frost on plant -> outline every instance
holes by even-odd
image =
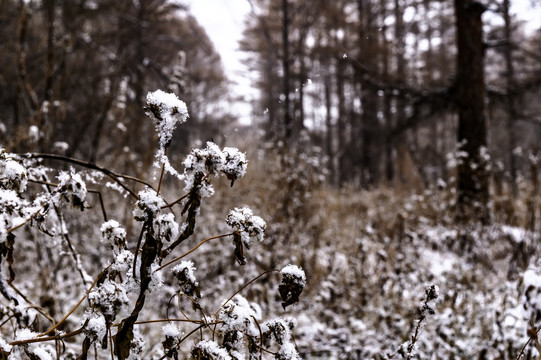
[[[22,192],[26,189],[27,181],[28,181],[26,169],[18,162],[9,157],[3,148],[0,148],[0,189],[12,190],[16,192]]]
[[[165,202],[161,196],[156,193],[153,189],[146,189],[138,193],[139,199],[136,203],[133,213],[134,218],[138,221],[145,221],[149,219],[154,218],[156,213],[159,212],[162,207],[165,206]]]
[[[62,171],[58,176],[59,183],[58,186],[59,190],[62,195],[61,197],[69,204],[81,210],[83,210],[89,206],[86,204],[86,200],[87,190],[86,185],[79,174],[75,173],[75,171],[72,167],[69,172]]]
[[[162,327],[162,332],[165,339],[162,343],[164,350],[164,352],[167,358],[173,358],[176,360],[179,358],[178,349],[180,338],[181,332],[177,326],[171,323],[168,323]]]
[[[234,254],[239,264],[243,265],[246,263],[244,255],[243,247],[250,249],[252,238],[260,242],[264,240],[264,232],[266,228],[266,223],[262,218],[253,214],[252,210],[246,207],[241,208],[236,208],[230,211],[226,219],[227,224],[234,229],[233,240],[235,247]]]
[[[541,318],[541,275],[535,270],[537,269],[531,267],[524,272],[522,279],[522,283],[524,290],[523,307],[525,312],[528,319],[534,323],[540,322]]]
[[[157,121],[156,127],[159,137],[159,142],[160,148],[168,147],[172,139],[173,133],[177,126],[185,122],[189,116],[186,104],[182,101],[173,93],[167,93],[161,90],[158,90],[153,92],[149,92],[146,99],[147,105],[145,108],[147,115]]]
[[[155,184],[81,161],[50,154],[12,155],[0,149],[0,268],[10,271],[6,277],[0,272],[0,293],[9,302],[0,304],[0,316],[5,326],[12,326],[12,331],[4,331],[0,343],[0,358],[25,356],[34,359],[63,359],[112,358],[123,360],[150,358],[235,359],[262,357],[264,350],[281,359],[297,359],[296,348],[289,342],[292,326],[285,320],[270,321],[261,326],[261,308],[239,294],[244,289],[232,289],[223,305],[211,313],[205,307],[215,299],[200,303],[202,289],[195,275],[194,261],[181,261],[169,271],[161,270],[193,251],[169,261],[165,260],[179,244],[194,235],[202,199],[215,193],[210,180],[223,175],[232,183],[246,174],[247,162],[245,154],[235,148],[219,146],[212,142],[199,149],[192,149],[184,161],[182,175],[176,172],[169,163],[167,153],[175,128],[189,118],[186,105],[174,95],[159,90],[148,94],[146,112],[156,123],[159,141],[156,157],[163,170],[162,174],[171,173],[180,181],[174,201],[166,202],[163,177]],[[39,276],[53,276],[60,287],[70,281],[67,291],[75,297],[56,302],[54,288],[42,294],[45,299],[54,298],[54,305],[41,306],[29,304],[26,295],[10,284],[14,279],[13,263],[18,256],[41,263],[50,263],[50,270]],[[229,212],[226,221],[233,231],[204,240],[234,237],[236,259],[244,265],[243,249],[263,240],[266,222],[247,208],[236,208]],[[285,272],[288,301],[298,300],[300,283],[304,287],[304,276]],[[18,254],[15,250],[15,232],[24,227],[25,237],[40,245],[35,255],[24,246]],[[133,201],[124,208],[109,209],[119,197],[108,199],[101,194],[116,189],[121,189],[120,194]],[[70,162],[79,170],[63,166],[68,170],[56,171],[41,164],[42,159]],[[188,316],[181,307],[181,298],[191,300],[195,313]],[[94,208],[82,216],[79,211],[63,211],[67,207],[84,210],[89,208],[88,202],[96,200]],[[173,304],[184,315],[185,319],[169,317]],[[127,207],[133,216],[126,224],[110,218],[122,219]],[[73,303],[78,303],[60,322],[52,321],[61,315]],[[143,337],[154,340],[149,349],[144,349]],[[189,340],[193,346],[182,343],[195,333],[199,341]],[[41,315],[52,323],[50,328],[39,321]],[[158,325],[158,338],[148,329]],[[46,234],[48,242],[34,237]],[[49,306],[56,312],[50,316],[47,312]],[[264,343],[273,347],[269,350],[261,348]],[[215,288],[211,287],[206,294],[212,294]],[[89,192],[97,195],[86,199]],[[154,290],[165,288],[163,294]],[[93,187],[89,191],[85,180]],[[33,263],[24,269],[34,269]]]
[[[171,242],[176,240],[179,236],[179,224],[175,220],[174,216],[171,212],[167,214],[162,214],[158,215],[154,221],[155,230],[159,237],[161,239],[166,242]]]
[[[245,154],[234,148],[227,147],[222,150],[214,142],[207,142],[206,147],[193,149],[183,162],[185,169],[183,176],[185,184],[185,191],[189,192],[194,189],[198,189],[202,197],[211,197],[214,193],[214,189],[210,183],[210,176],[215,177],[222,173],[231,181],[232,186],[234,181],[242,177],[246,174],[247,162]]]
[[[279,291],[282,301],[283,299],[282,305],[284,309],[288,306],[298,302],[299,301],[299,297],[303,290],[306,284],[306,277],[304,271],[300,267],[293,265],[287,265],[281,270],[282,280],[279,286]]]
[[[197,343],[191,350],[191,360],[230,360],[232,359],[225,349],[220,347],[215,341],[209,340],[202,340]]]
[[[102,234],[102,239],[110,244],[112,248],[117,251],[126,249],[126,230],[120,226],[120,224],[115,220],[110,220],[102,224],[100,230]]]
[[[231,186],[233,186],[235,180],[242,178],[246,174],[247,166],[247,162],[245,154],[241,152],[236,148],[226,147],[222,150],[225,156],[225,162],[222,171],[231,182]]]
[[[256,324],[260,317],[260,310],[257,304],[251,304],[242,296],[238,294],[223,306],[218,315],[218,320],[222,322],[223,338],[223,345],[230,354],[240,351],[244,344],[242,340],[246,335],[249,343],[255,343],[256,339],[259,335],[259,331]]]
[[[192,298],[200,298],[201,296],[198,282],[197,282],[194,274],[195,268],[193,261],[182,261],[181,263],[175,266],[172,270],[173,276],[178,280],[178,284],[180,287],[180,291],[185,294]]]

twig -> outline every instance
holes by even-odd
[[[273,272],[280,272],[280,270],[276,269],[269,269],[259,275],[244,285],[222,304],[220,308],[214,313],[214,317],[216,317],[219,312],[228,302],[232,300],[232,298],[258,279],[267,274]]]
[[[193,252],[202,245],[208,241],[215,239],[216,239],[233,235],[233,233],[229,233],[229,234],[220,235],[208,238],[202,241],[188,252],[172,260],[161,266],[157,269],[154,271],[158,271],[185,257]]]
[[[138,195],[124,184],[119,178],[130,180],[138,183],[143,184],[153,189],[151,184],[141,179],[134,177],[128,175],[118,174],[108,169],[89,162],[84,161],[77,159],[72,158],[65,156],[53,154],[39,153],[30,153],[26,154],[18,154],[18,156],[35,159],[46,159],[57,160],[75,164],[84,167],[94,170],[100,171],[108,176],[112,179],[131,195],[138,200]]]
[[[98,275],[88,290],[87,290],[85,294],[73,308],[55,325],[48,330],[38,336],[38,337],[42,337],[48,334],[53,331],[65,321],[80,305],[87,297],[102,275],[105,272],[113,265],[111,264],[110,264]]]

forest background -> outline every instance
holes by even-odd
[[[202,305],[231,297],[230,284],[238,287],[265,270],[296,262],[306,271],[307,283],[301,302],[285,312],[297,318],[293,336],[302,358],[448,358],[511,359],[539,356],[537,333],[541,319],[539,241],[541,227],[538,160],[541,143],[541,108],[537,101],[541,88],[541,31],[510,13],[514,0],[344,0],[282,1],[248,0],[250,11],[239,47],[245,52],[257,98],[253,100],[251,124],[240,124],[231,109],[237,101],[213,43],[182,1],[0,0],[0,143],[9,154],[51,154],[105,167],[138,178],[152,178],[157,136],[143,109],[147,93],[159,89],[174,93],[188,105],[189,122],[176,132],[167,153],[172,163],[180,166],[187,152],[210,142],[247,151],[248,174],[230,189],[228,183],[216,184],[217,194],[201,212],[195,234],[200,241],[214,235],[231,202],[249,206],[267,221],[266,240],[252,251],[255,258],[243,268],[222,254],[221,244],[199,253],[196,264],[207,290]],[[78,268],[79,262],[41,261],[67,244],[61,234],[49,234],[55,241],[42,241],[35,230],[19,229],[13,264],[20,290],[54,317],[67,313],[74,300],[84,292],[84,282],[58,270],[58,266]],[[83,219],[76,209],[66,210],[67,228],[84,268],[92,274],[105,264],[95,226],[101,215],[99,201],[91,198]],[[113,186],[103,184],[105,210],[126,225],[128,238],[138,235],[131,217],[133,204],[126,202]],[[270,314],[285,315],[266,280],[247,289],[245,297]],[[437,306],[429,318],[418,305],[433,284],[440,288]],[[3,300],[2,335],[10,336],[10,297]],[[45,160],[46,165],[69,170],[69,164]],[[81,289],[62,290],[69,279]],[[172,178],[164,177],[164,188],[175,186]],[[426,323],[423,335],[417,338],[418,325]],[[143,330],[150,339],[154,330]]]

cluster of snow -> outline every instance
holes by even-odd
[[[158,90],[153,92],[149,92],[146,99],[147,105],[146,110],[146,114],[157,121],[156,127],[159,137],[159,145],[162,149],[168,146],[172,139],[173,133],[177,126],[187,121],[188,116],[188,111],[185,103],[179,99],[174,93],[167,93],[161,90]]]
[[[88,320],[84,329],[84,332],[87,337],[93,341],[99,340],[103,339],[107,332],[106,321],[103,315],[93,312],[89,313],[87,318]]]
[[[210,340],[201,340],[192,348],[191,353],[193,359],[203,359],[226,360],[230,360],[232,359],[225,349],[220,347],[217,342]]]
[[[264,336],[275,340],[280,346],[279,350],[276,357],[277,359],[286,360],[296,360],[300,358],[295,346],[291,341],[291,332],[296,324],[288,319],[274,319],[261,324],[261,330]]]
[[[12,346],[7,343],[1,336],[0,339],[0,351],[1,351],[5,352],[10,353],[12,349]]]
[[[169,337],[177,337],[181,335],[181,331],[180,330],[176,325],[172,323],[168,323],[162,327],[162,332],[164,336]]]
[[[523,274],[522,279],[522,283],[524,290],[524,294],[523,305],[525,312],[525,317],[529,320],[536,322],[541,321],[541,275],[538,270],[533,267],[529,267]]]
[[[109,321],[113,321],[117,315],[125,310],[129,304],[128,290],[120,283],[118,283],[107,278],[103,283],[97,286],[89,293],[88,298],[94,309],[102,313]]]
[[[33,331],[28,328],[20,328],[22,329],[18,329],[15,336],[15,341],[21,341],[25,340],[34,339],[38,337],[38,333],[37,333]]]
[[[284,277],[288,277],[290,278],[299,285],[303,287],[306,285],[306,276],[304,271],[299,267],[298,266],[289,264],[282,268],[281,272],[280,272]]]
[[[165,242],[170,242],[174,241],[178,238],[180,233],[179,230],[179,224],[175,220],[174,214],[169,213],[167,214],[162,214],[158,215],[154,221],[155,230],[161,240]]]
[[[86,202],[87,190],[85,182],[81,178],[80,174],[76,173],[72,167],[69,172],[61,171],[57,177],[59,181],[58,188],[62,196],[67,202],[73,206],[78,208],[83,209],[87,207]]]
[[[125,274],[130,277],[132,276],[132,273],[129,271],[132,267],[134,259],[134,256],[132,252],[126,249],[119,251],[115,249],[113,252],[115,256],[114,260],[111,266],[111,270],[120,272],[121,274]]]
[[[102,241],[106,241],[108,243],[116,250],[116,249],[120,250],[125,249],[126,245],[126,230],[115,220],[110,220],[102,224],[100,228],[102,235]]]
[[[250,247],[252,238],[262,243],[264,238],[264,234],[266,227],[266,223],[261,217],[254,215],[252,210],[246,207],[241,208],[236,208],[230,211],[226,219],[226,223],[235,230],[240,232],[242,240],[246,247]]]
[[[171,270],[174,277],[178,280],[178,284],[180,287],[180,291],[187,295],[191,297],[200,297],[199,289],[199,285],[194,274],[195,269],[194,263],[190,260],[186,261],[183,261],[177,265]]]
[[[187,281],[191,282],[191,283],[195,284],[197,283],[196,278],[194,274],[194,272],[196,269],[194,265],[193,261],[189,260],[187,261],[183,261],[174,267],[173,266],[172,272],[174,276],[178,278],[182,281],[180,278],[181,277]]]
[[[261,316],[260,311],[261,311],[258,305],[249,303],[242,295],[237,294],[228,302],[222,307],[218,315],[218,320],[223,321],[222,328],[223,326],[224,331],[237,331],[252,336],[256,336],[260,334],[253,320],[258,320]]]
[[[189,114],[185,103],[172,93],[167,93],[161,90],[147,93],[147,99],[146,114],[151,118],[157,121],[156,125],[156,129],[159,139],[159,147],[156,156],[157,161],[153,164],[158,168],[161,164],[168,173],[180,178],[181,175],[177,172],[171,164],[165,150],[170,144],[172,140],[174,132],[177,126],[187,121]]]
[[[190,192],[196,185],[200,187],[199,192],[202,197],[211,197],[214,193],[214,189],[208,180],[209,176],[217,177],[221,171],[227,178],[233,182],[246,174],[247,165],[247,161],[244,153],[235,148],[226,147],[223,151],[213,142],[207,142],[206,147],[202,149],[197,148],[193,149],[183,162],[185,169],[183,176],[185,184],[185,191]],[[207,180],[200,184],[199,183],[204,176]]]
[[[133,215],[136,220],[141,221],[145,221],[150,218],[154,218],[154,214],[158,213],[166,204],[162,197],[156,193],[153,189],[148,188],[143,190],[138,193],[139,200],[135,203],[135,208],[133,211]]]
[[[0,148],[0,188],[8,190],[12,190],[19,193],[25,191],[28,179],[27,176],[27,169],[18,162],[14,160],[5,152],[3,148]]]
[[[33,355],[34,355],[33,359],[40,360],[54,360],[53,354],[55,353],[54,349],[49,345],[38,345],[34,344],[30,346],[29,345],[28,351]]]

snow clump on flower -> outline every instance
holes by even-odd
[[[196,269],[193,262],[190,260],[188,261],[183,261],[172,269],[173,277],[177,278],[180,289],[183,293],[191,297],[200,297],[200,292],[198,283],[194,274],[194,272]]]
[[[235,148],[227,147],[222,150],[214,142],[207,142],[206,147],[193,149],[183,162],[185,169],[183,176],[186,185],[184,190],[188,192],[194,189],[194,187],[198,187],[199,192],[202,197],[209,197],[214,194],[214,190],[212,186],[209,182],[209,176],[217,177],[221,171],[232,183],[246,174],[247,161],[244,153]]]
[[[191,358],[196,359],[203,359],[226,360],[231,360],[230,356],[225,349],[220,347],[217,342],[210,340],[202,340],[193,347],[191,351]]]
[[[177,337],[181,335],[181,331],[179,329],[176,325],[172,323],[168,323],[162,327],[162,332],[164,336]]]
[[[260,242],[262,242],[264,238],[264,232],[266,228],[266,223],[262,218],[253,214],[252,210],[246,207],[241,208],[236,208],[230,211],[226,219],[226,223],[231,227],[240,233],[244,245],[248,248],[250,247],[252,238]]]
[[[94,341],[104,338],[106,334],[107,330],[106,321],[103,315],[93,312],[88,316],[88,320],[85,326],[83,331],[86,336]]]
[[[247,167],[247,162],[245,154],[241,152],[236,148],[226,147],[222,150],[225,156],[225,162],[222,170],[229,180],[231,180],[231,186],[233,185],[234,181],[238,179],[243,177],[246,173]]]
[[[3,148],[0,148],[0,188],[8,190],[12,190],[18,192],[22,192],[26,189],[27,181],[27,172],[25,168],[18,162],[10,158]]]
[[[536,322],[541,319],[541,276],[535,268],[531,267],[523,273],[522,281],[522,285],[524,290],[524,295],[523,306],[525,313],[525,317]]]
[[[125,249],[126,247],[125,241],[126,237],[126,230],[115,220],[110,220],[102,224],[100,228],[102,235],[102,241],[104,240],[108,242],[114,249]]]
[[[153,119],[157,120],[156,129],[159,135],[159,145],[161,149],[166,148],[170,143],[172,139],[173,133],[177,126],[185,122],[189,116],[186,104],[182,101],[173,93],[167,93],[161,90],[158,90],[153,92],[149,92],[146,99],[147,105],[145,109],[148,116]]]
[[[260,310],[257,304],[252,304],[248,302],[248,300],[241,295],[237,294],[228,302],[222,307],[218,315],[218,320],[223,321],[222,327],[223,327],[225,331],[240,331],[251,336],[256,336],[260,333],[253,322],[253,318],[258,319],[260,316]]]
[[[138,193],[139,199],[136,203],[133,213],[134,218],[138,221],[145,221],[154,216],[166,204],[162,197],[155,191],[152,189],[148,188],[143,190]]]
[[[286,265],[281,271],[282,279],[278,289],[281,297],[283,301],[282,305],[284,309],[288,306],[298,302],[299,301],[299,297],[303,290],[306,284],[306,277],[304,271],[300,267],[293,265]]]
[[[161,240],[162,239],[168,242],[175,241],[179,236],[179,224],[175,220],[174,216],[171,212],[167,214],[160,214],[154,221],[154,225],[156,228]]]
[[[87,207],[86,201],[87,190],[85,182],[81,178],[80,174],[75,173],[75,171],[72,167],[69,172],[64,171],[60,172],[57,177],[59,181],[58,188],[61,193],[63,199],[73,206],[78,208],[82,210]]]

